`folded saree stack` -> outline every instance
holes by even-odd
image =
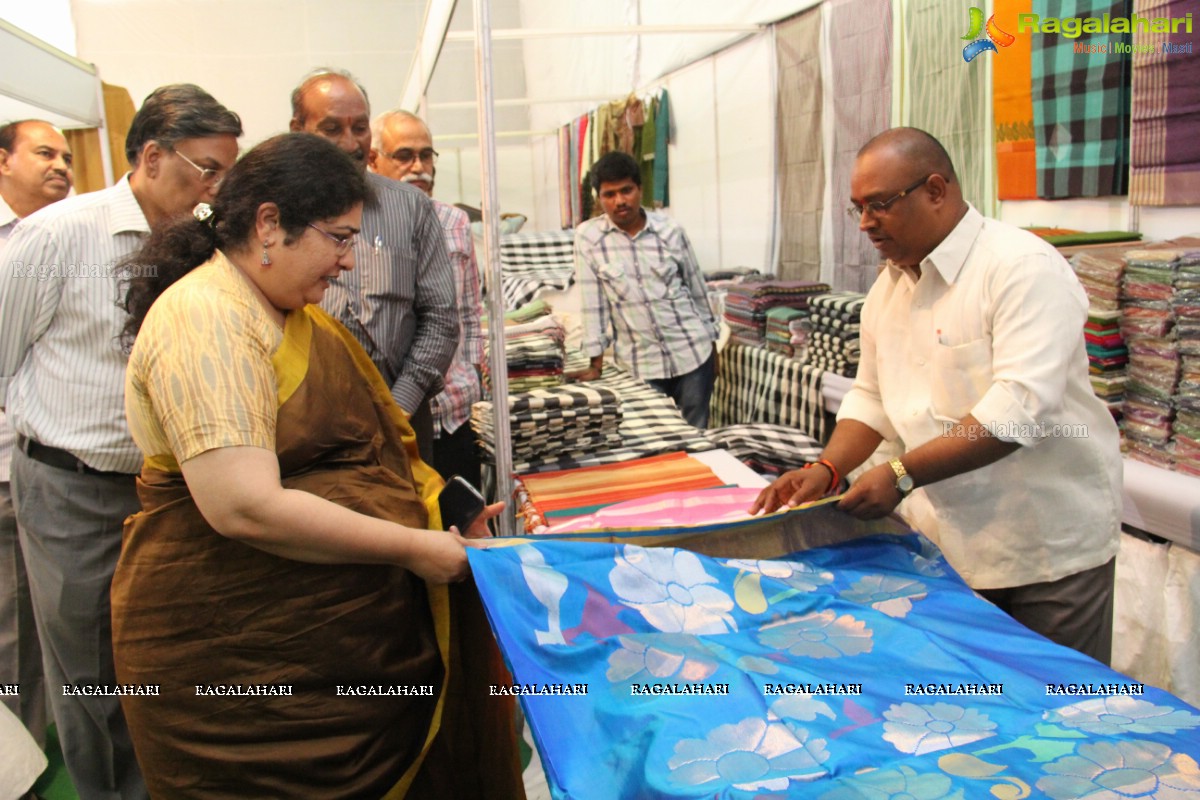
[[[862,307],[865,301],[865,295],[854,292],[834,292],[815,297],[810,301],[809,316],[804,325],[808,331],[807,350],[804,363],[842,376],[851,377],[856,376],[860,355],[859,335]]]
[[[766,339],[767,315],[771,309],[779,308],[806,309],[812,297],[829,291],[829,285],[824,283],[768,279],[741,282],[728,286],[724,302],[725,310],[724,318],[731,331],[731,341],[760,347]]]
[[[1180,375],[1180,356],[1172,304],[1177,267],[1183,253],[1176,250],[1131,250],[1126,253],[1126,265],[1121,292],[1123,307],[1121,330],[1129,350],[1128,379],[1123,409],[1125,439],[1130,457],[1169,469],[1173,467],[1172,423],[1175,411],[1175,397]]]
[[[1108,406],[1114,416],[1120,416],[1127,378],[1128,351],[1121,333],[1119,302],[1122,279],[1126,263],[1123,251],[1115,250],[1080,251],[1070,261],[1089,301],[1089,311],[1084,333],[1089,363],[1089,375],[1093,390]]]
[[[1171,301],[1180,358],[1180,373],[1175,400],[1176,405],[1172,439],[1174,450],[1173,455],[1177,471],[1200,476],[1200,250],[1183,253],[1178,262],[1175,279],[1175,291]]]
[[[769,309],[766,313],[765,344],[768,349],[786,356],[803,358],[806,335],[802,328],[799,342],[793,331],[808,315],[808,311],[785,306]]]
[[[539,300],[530,305],[540,304],[532,314],[519,310],[516,319],[525,321],[509,321],[506,316],[505,333],[505,353],[508,370],[509,392],[516,393],[561,385],[563,381],[563,372],[565,331],[562,324],[549,311],[549,307]],[[490,351],[491,340],[488,336],[486,348]],[[490,364],[490,355],[484,362]]]
[[[585,452],[596,449],[605,450],[621,444],[619,430],[622,418],[621,402],[616,393],[609,389],[583,384],[576,384],[509,395],[508,401],[513,463],[528,463],[542,458],[546,453],[560,450]],[[495,439],[493,405],[491,401],[483,401],[473,406],[471,424],[485,450],[490,454],[494,452]]]
[[[570,527],[574,523],[614,504],[663,494],[720,487],[725,483],[706,465],[682,452],[674,452],[625,462],[519,476],[517,490],[517,506],[528,533],[547,533]]]

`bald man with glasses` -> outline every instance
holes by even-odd
[[[1106,663],[1111,655],[1114,570],[1120,522],[1122,472],[1115,421],[1090,387],[1083,332],[1088,301],[1070,266],[1052,246],[1030,233],[984,217],[965,201],[950,158],[938,140],[915,128],[896,128],[878,135],[860,150],[852,176],[850,213],[886,261],[863,306],[859,372],[839,411],[838,423],[819,462],[785,474],[761,493],[752,511],[808,502],[836,490],[842,476],[864,463],[884,440],[898,442],[904,453],[859,475],[838,506],[861,519],[886,515],[908,498],[901,511],[917,528],[931,537],[968,584],[1027,627]]]

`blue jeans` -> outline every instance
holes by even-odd
[[[715,356],[711,353],[707,360],[693,371],[671,378],[647,380],[647,383],[661,393],[672,398],[688,423],[694,427],[703,429],[708,427],[710,401],[715,381]]]

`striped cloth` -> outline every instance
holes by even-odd
[[[1074,46],[1078,40],[1056,34],[1041,34],[1032,36],[1032,69],[1035,139],[1038,170],[1038,197],[1049,199],[1125,194],[1127,187],[1130,93],[1130,58],[1106,53],[1075,53]],[[1129,17],[1129,0],[1034,0],[1032,12],[1042,17]],[[1130,43],[1128,34],[1105,34],[1110,51],[1116,43]]]
[[[500,256],[505,307],[514,311],[532,300],[548,289],[565,290],[574,278],[574,234],[568,230],[544,233],[517,234],[501,237]]]
[[[900,122],[927,131],[942,143],[950,156],[966,199],[978,208],[987,209],[993,207],[993,195],[986,185],[987,165],[993,153],[981,146],[988,134],[986,65],[983,58],[964,64],[962,35],[967,25],[969,3],[940,0],[908,0],[896,7],[902,9],[902,64],[907,74],[905,84],[911,91],[908,117]],[[846,52],[860,52],[855,46]]]
[[[819,441],[791,427],[761,423],[725,426],[707,431],[707,437],[719,448],[725,449],[748,466],[760,473],[779,474],[815,461],[819,458],[822,448]]]
[[[543,443],[537,452],[527,457],[513,455],[513,472],[520,474],[564,470],[593,465],[617,463],[673,451],[700,452],[715,448],[700,430],[688,425],[672,400],[613,364],[606,364],[601,379],[577,384],[573,388],[586,387],[595,390],[610,390],[620,399],[619,442],[577,448],[552,439]],[[491,440],[481,432],[480,444],[486,452],[486,460],[494,462]],[[482,431],[473,409],[472,425],[478,432]],[[474,407],[484,413],[480,403]],[[486,413],[491,414],[489,403]]]
[[[823,78],[827,83],[828,93],[839,100],[832,104],[833,112],[831,155],[832,233],[831,253],[828,258],[835,266],[830,281],[837,287],[865,292],[875,280],[880,262],[879,254],[869,240],[858,230],[858,222],[842,212],[849,204],[850,178],[858,151],[871,137],[890,126],[892,95],[892,0],[829,0],[821,5],[827,20],[831,53],[854,53],[854,58],[834,58]]]
[[[824,417],[820,393],[820,374],[813,370],[806,371],[803,364],[795,359],[757,347],[730,344],[721,354],[718,377],[714,388],[711,414],[714,427],[752,423],[769,423],[793,428],[817,439],[824,437]]]
[[[849,377],[855,376],[860,358],[859,333],[862,307],[866,296],[853,292],[823,294],[810,302],[810,316],[802,323],[809,332],[807,337],[805,363],[812,367]]]
[[[1152,45],[1156,52],[1150,55],[1137,55],[1132,58],[1131,184],[1130,203],[1137,205],[1200,205],[1200,138],[1195,134],[1200,120],[1200,52],[1164,52],[1165,44],[1193,46],[1191,35],[1138,32],[1133,37],[1134,45]],[[1195,8],[1195,0],[1134,0],[1135,13],[1144,18],[1182,17]]]

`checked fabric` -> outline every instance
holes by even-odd
[[[546,233],[516,234],[500,237],[500,258],[503,276],[503,291],[506,308],[511,310],[519,308],[547,290],[565,290],[574,279],[574,234],[570,230]]]

